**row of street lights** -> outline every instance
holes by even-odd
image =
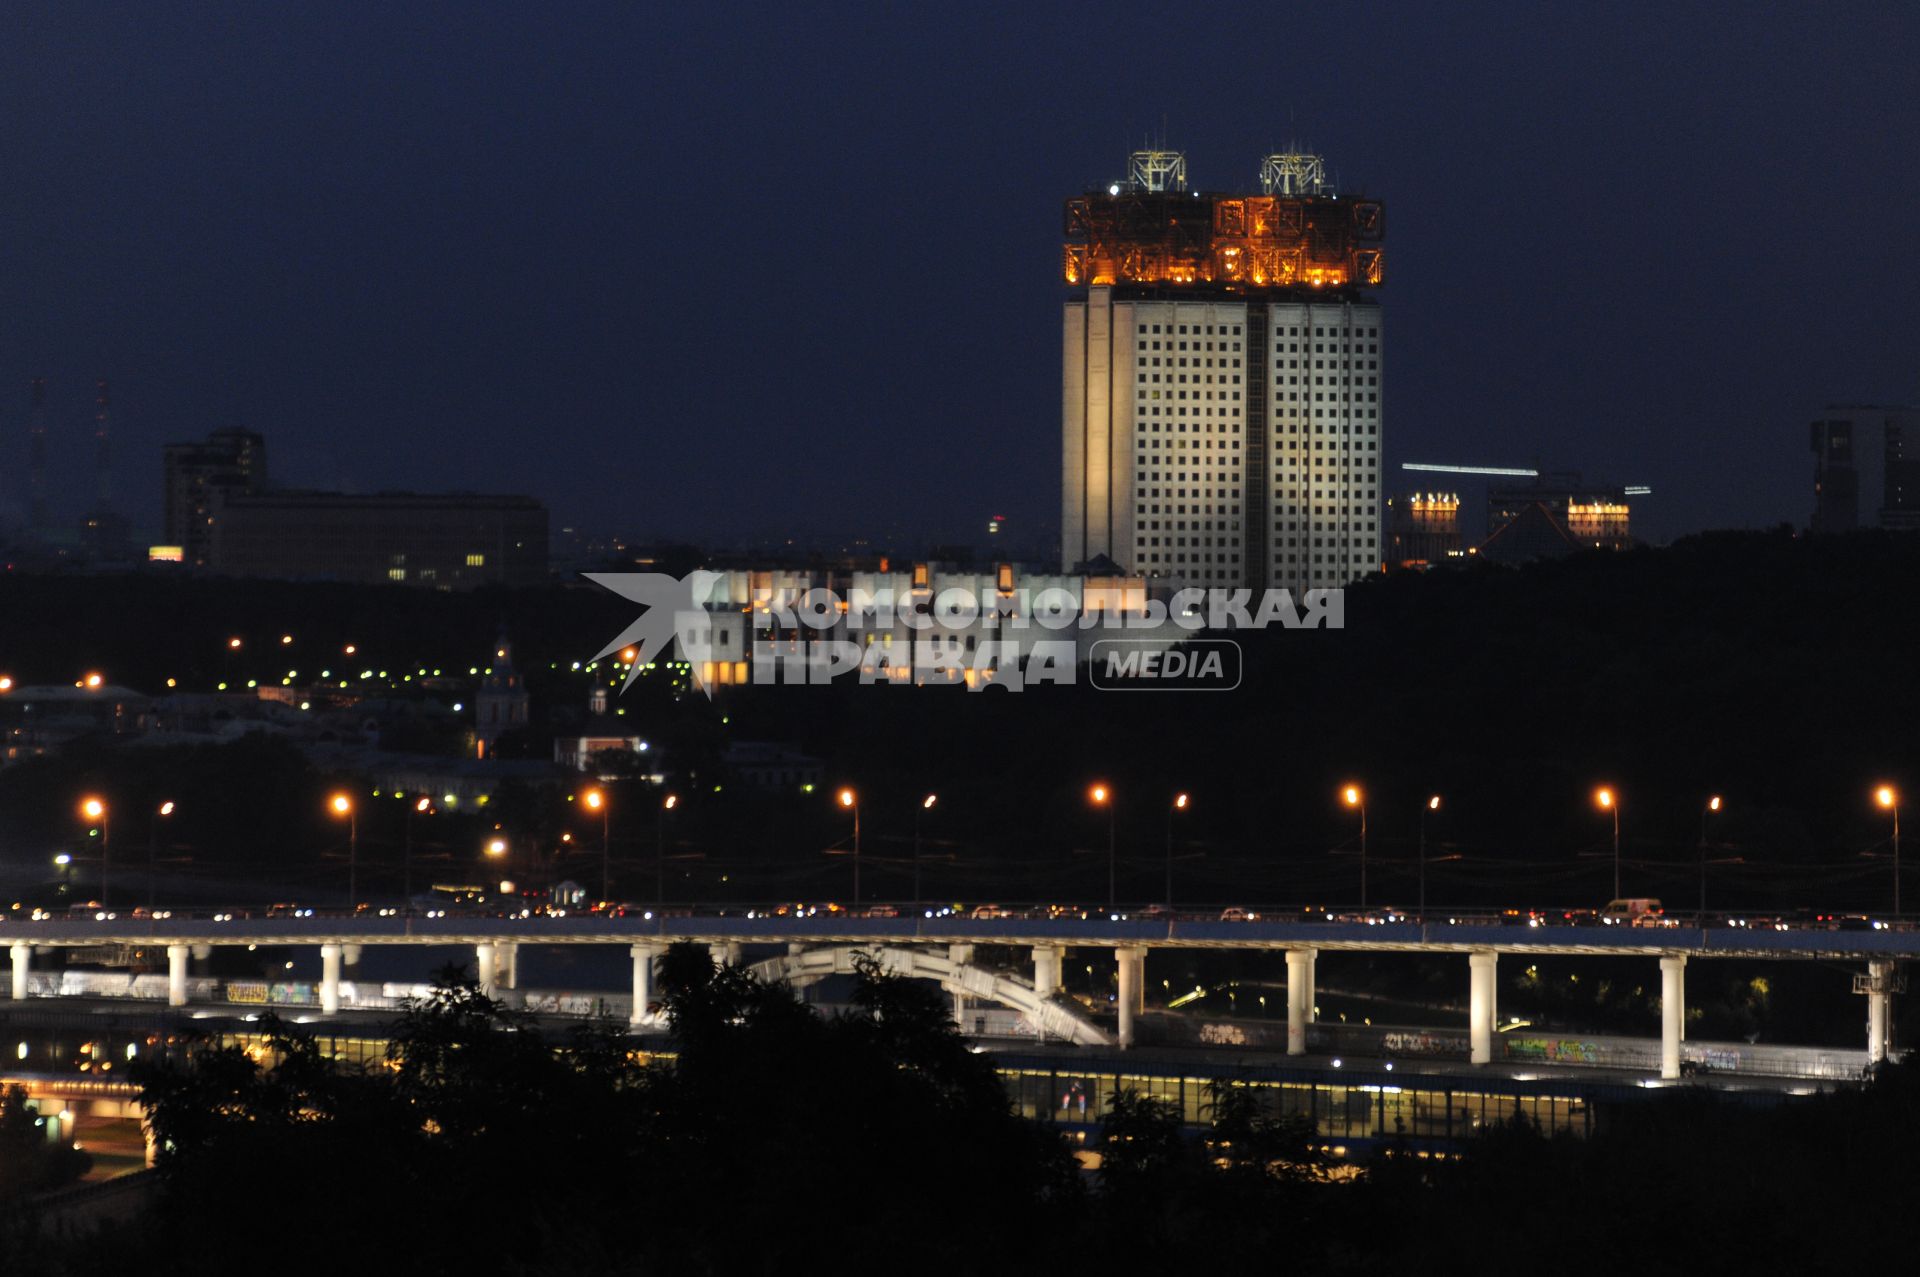
[[[1089,786],[1088,801],[1108,814],[1109,908],[1117,906],[1117,815],[1114,791],[1103,781]],[[86,824],[99,827],[101,840],[101,902],[108,904],[111,823],[108,803],[92,794],[82,799],[79,811]],[[1368,904],[1368,826],[1366,790],[1357,783],[1347,783],[1339,792],[1342,803],[1359,815],[1360,907]],[[1884,782],[1873,790],[1873,802],[1892,818],[1893,913],[1901,913],[1899,791]],[[1612,818],[1613,898],[1621,899],[1621,797],[1614,787],[1602,785],[1594,790],[1594,804]],[[582,804],[602,817],[602,900],[611,900],[610,798],[597,786],[581,793]],[[336,791],[327,801],[331,813],[349,822],[349,901],[357,902],[357,808],[350,794]],[[850,786],[839,789],[836,801],[853,816],[853,902],[861,900],[861,829],[859,793]],[[1170,908],[1173,900],[1174,816],[1191,808],[1191,796],[1183,791],[1172,794],[1167,808],[1165,901]],[[1426,820],[1443,806],[1442,796],[1433,793],[1424,800],[1419,815],[1419,910],[1424,917],[1426,898]],[[408,805],[403,855],[403,897],[411,899],[412,819],[433,812],[430,798],[421,797]],[[659,805],[656,832],[656,897],[664,903],[664,817],[678,806],[678,795],[667,793]],[[154,875],[160,822],[175,813],[175,803],[166,800],[157,806],[149,827],[148,908],[154,907]],[[1721,795],[1708,797],[1702,812],[1700,908],[1705,911],[1709,822],[1725,808]],[[937,806],[938,794],[926,793],[914,810],[914,904],[921,900],[921,815]],[[495,838],[486,847],[488,855],[504,858],[508,849],[504,839]]]

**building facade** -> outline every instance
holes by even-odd
[[[528,585],[547,579],[548,515],[544,505],[531,497],[508,495],[384,493],[365,495],[318,492],[245,493],[216,487],[213,492],[208,567],[222,574],[372,583],[389,582],[445,589],[464,589],[487,584]]]
[[[1829,405],[1810,428],[1810,445],[1815,457],[1815,500],[1810,529],[1817,533],[1872,528],[1920,531],[1920,409],[1899,406]]]
[[[250,494],[265,491],[268,482],[266,444],[263,435],[238,428],[213,431],[204,442],[168,444],[163,451],[164,493],[164,527],[166,543],[181,550],[179,561],[191,567],[206,567],[210,564],[215,493]]]
[[[1270,155],[1262,168],[1261,196],[1186,192],[1183,159],[1170,152],[1139,152],[1127,183],[1068,202],[1065,278],[1080,293],[1066,303],[1063,317],[1062,568],[1182,576],[1196,586],[1307,589],[1339,586],[1381,567],[1382,323],[1381,308],[1362,291],[1383,281],[1383,211],[1375,200],[1341,200],[1325,185],[1318,156]]]

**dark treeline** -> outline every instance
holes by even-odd
[[[82,1243],[52,1244],[34,1234],[29,1211],[0,1227],[0,1270],[25,1274],[142,1273],[305,1272],[360,1262],[425,1274],[764,1273],[909,1267],[920,1272],[1187,1271],[1230,1264],[1306,1272],[1470,1270],[1525,1256],[1564,1272],[1847,1271],[1885,1254],[1873,1222],[1899,1218],[1920,1118],[1920,1068],[1894,1065],[1867,1089],[1756,1108],[1700,1092],[1604,1110],[1592,1139],[1545,1138],[1524,1125],[1494,1130],[1453,1161],[1427,1160],[1391,1147],[1358,1173],[1335,1170],[1301,1122],[1266,1115],[1246,1088],[1216,1087],[1208,1128],[1196,1137],[1164,1103],[1122,1092],[1082,1164],[1058,1130],[1014,1116],[987,1057],[968,1050],[935,991],[865,969],[851,1012],[829,1018],[738,968],[715,970],[703,948],[679,946],[664,959],[661,986],[673,1033],[671,1055],[635,1056],[621,1031],[596,1025],[556,1039],[452,977],[399,1023],[385,1058],[359,1069],[323,1057],[300,1027],[263,1021],[268,1049],[200,1048],[138,1070],[162,1149],[160,1198],[144,1217]]]
[[[1184,789],[1194,800],[1173,824],[1178,894],[1193,902],[1347,901],[1357,896],[1357,822],[1335,793],[1350,778],[1367,786],[1373,899],[1410,904],[1423,799],[1443,793],[1444,808],[1425,823],[1429,847],[1434,903],[1601,904],[1611,892],[1610,825],[1590,796],[1603,780],[1621,791],[1626,891],[1692,906],[1704,832],[1719,906],[1885,909],[1890,891],[1886,817],[1868,801],[1874,781],[1917,782],[1912,725],[1920,678],[1909,652],[1920,614],[1920,538],[1873,534],[1817,539],[1782,533],[1707,534],[1661,549],[1366,581],[1348,592],[1343,630],[1245,634],[1246,680],[1235,692],[1142,695],[1071,686],[978,692],[855,686],[720,689],[711,703],[644,681],[622,703],[660,749],[682,802],[663,834],[642,791],[616,802],[614,839],[642,894],[656,838],[700,862],[681,866],[681,895],[845,896],[849,866],[822,851],[849,843],[850,825],[830,795],[841,782],[860,788],[869,895],[906,896],[916,811],[928,791],[942,796],[920,822],[930,894],[963,900],[1102,897],[1106,820],[1085,801],[1091,780],[1109,781],[1116,795],[1123,898],[1154,899],[1163,891],[1170,796]],[[582,588],[447,595],[388,589],[204,581],[0,580],[0,666],[23,680],[63,678],[92,663],[149,692],[175,673],[199,686],[220,674],[229,632],[270,643],[292,632],[300,668],[340,642],[357,641],[381,669],[483,664],[496,625],[506,622],[535,696],[535,726],[506,752],[548,758],[553,729],[584,703],[587,676],[571,673],[628,619],[619,599]],[[86,783],[155,789],[142,771],[198,767],[212,755],[166,762],[167,751],[111,751],[48,764],[0,787],[0,853],[11,857],[73,832],[72,793]],[[306,857],[338,841],[307,802],[324,778],[301,777],[298,759],[262,752],[254,808],[199,835],[198,854],[218,859]],[[786,740],[826,762],[826,783],[813,793],[752,793],[719,765],[724,744],[744,740]],[[398,858],[398,820],[367,833],[390,861]],[[562,828],[568,813],[552,806],[527,820]],[[1723,794],[1727,809],[1703,826],[1706,795]],[[439,836],[473,854],[469,832]],[[273,831],[247,847],[243,827]]]

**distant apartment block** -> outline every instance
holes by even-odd
[[[213,488],[207,567],[226,575],[369,583],[388,582],[444,589],[464,589],[488,584],[529,585],[547,579],[548,512],[542,503],[528,496],[506,495],[382,493],[367,495],[295,491],[252,493],[229,488]]]
[[[164,492],[164,523],[166,544],[179,550],[178,561],[190,567],[206,567],[210,563],[214,501],[217,494],[251,494],[265,491],[268,483],[266,445],[263,435],[243,429],[216,430],[204,441],[166,445],[163,454]]]
[[[1814,505],[1810,529],[1818,534],[1863,529],[1920,530],[1920,409],[1900,406],[1830,405],[1810,427],[1810,446],[1815,456]]]

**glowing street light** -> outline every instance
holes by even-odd
[[[837,794],[837,800],[841,808],[851,810],[853,817],[853,889],[852,898],[855,905],[859,903],[861,893],[860,880],[860,849],[861,845],[860,824],[860,814],[857,793],[850,787],[842,787]]]
[[[1347,807],[1357,809],[1360,820],[1360,906],[1362,910],[1366,909],[1368,892],[1368,873],[1367,840],[1368,828],[1365,793],[1359,784],[1349,783],[1342,788],[1341,800]]]
[[[176,804],[169,800],[162,802],[156,807],[153,818],[149,824],[149,846],[147,906],[149,919],[153,918],[156,899],[156,872],[159,828],[163,820],[172,816],[176,809]]]
[[[1892,838],[1891,842],[1894,874],[1893,889],[1893,913],[1897,919],[1901,911],[1900,835],[1899,830],[1899,793],[1892,785],[1883,783],[1874,790],[1874,801],[1879,807],[1890,812],[1892,820]]]
[[[1613,899],[1621,899],[1620,834],[1620,804],[1617,794],[1611,787],[1601,786],[1595,790],[1594,801],[1599,808],[1609,812],[1612,818]]]
[[[508,850],[508,842],[503,838],[496,837],[488,841],[485,848],[486,855],[497,858],[504,857]]]
[[[1418,850],[1419,861],[1418,908],[1417,916],[1423,923],[1426,901],[1426,824],[1428,816],[1439,811],[1442,806],[1442,796],[1433,793],[1427,799],[1420,812]]]
[[[1175,814],[1188,810],[1191,804],[1190,796],[1185,792],[1177,792],[1173,796],[1168,809],[1166,849],[1166,880],[1165,887],[1166,905],[1170,911],[1173,905],[1174,819]]]
[[[1707,905],[1707,874],[1710,819],[1723,810],[1723,798],[1718,794],[1709,796],[1703,809],[1700,842],[1699,926],[1704,928]]]
[[[349,823],[349,911],[357,909],[357,813],[352,798],[344,792],[337,792],[330,797],[329,806],[335,817],[346,819]]]
[[[101,839],[101,859],[100,888],[101,902],[103,909],[109,905],[108,884],[110,857],[110,824],[108,807],[104,800],[96,796],[88,796],[80,803],[80,813],[87,824],[99,826]]]
[[[666,864],[664,832],[667,814],[676,809],[678,802],[677,794],[668,793],[663,798],[658,809],[656,823],[656,905],[664,905],[665,862]]]
[[[936,793],[928,793],[923,798],[914,813],[914,887],[913,891],[914,911],[916,916],[921,913],[922,889],[922,880],[921,857],[922,852],[921,819],[924,812],[932,810],[937,805],[938,797]]]
[[[1105,783],[1097,783],[1089,788],[1088,798],[1092,805],[1106,808],[1109,816],[1109,911],[1117,906],[1117,894],[1116,815],[1112,792]]]
[[[589,810],[599,812],[602,816],[603,832],[602,843],[602,887],[600,898],[603,902],[611,900],[610,875],[610,804],[604,792],[598,788],[591,788],[583,793],[582,800]]]
[[[416,815],[427,815],[432,813],[432,801],[430,797],[422,795],[417,797],[408,805],[403,824],[403,908],[411,909],[411,862],[413,847],[413,820]]]

